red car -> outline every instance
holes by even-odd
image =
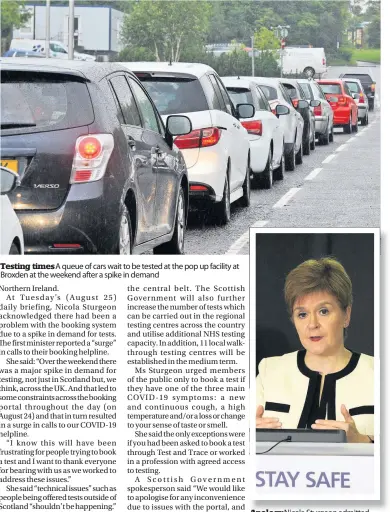
[[[331,106],[334,114],[334,127],[342,126],[345,133],[358,132],[358,107],[353,96],[346,83],[340,79],[322,79],[317,81]]]

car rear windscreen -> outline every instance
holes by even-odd
[[[249,89],[232,87],[227,87],[228,92],[231,99],[232,100],[235,107],[239,104],[253,104],[253,100],[251,91]]]
[[[320,86],[324,93],[327,94],[342,94],[341,86],[337,84],[328,84],[320,83]]]
[[[300,83],[300,85],[304,93],[305,97],[308,101],[312,101],[310,100],[314,99],[313,94],[309,85],[310,84],[304,83]]]
[[[263,92],[265,96],[268,101],[272,100],[276,100],[278,98],[277,94],[277,90],[273,87],[266,85],[264,85],[260,84],[259,86]]]
[[[373,82],[373,81],[370,75],[366,74],[345,74],[344,76],[343,74],[343,79],[350,78],[358,79],[362,82],[360,83],[372,84]]]
[[[56,130],[83,126],[93,123],[94,115],[88,90],[85,83],[61,78],[54,78],[47,73],[7,72],[3,71],[1,75],[1,130],[15,130],[25,133]]]
[[[198,79],[194,78],[164,77],[144,77],[138,75],[158,109],[161,115],[167,115],[194,112],[204,111],[209,109],[202,87]]]
[[[349,89],[352,93],[358,93],[362,92],[360,90],[359,84],[356,82],[352,82],[346,81],[347,85]]]

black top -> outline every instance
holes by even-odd
[[[325,376],[323,391],[320,399],[320,392],[322,375],[318,372],[311,370],[306,366],[305,361],[306,350],[300,350],[297,355],[297,364],[298,368],[302,374],[309,378],[308,388],[304,406],[302,412],[301,417],[299,421],[298,428],[311,428],[311,425],[318,419],[336,420],[336,381],[341,378],[346,376],[354,370],[359,362],[360,354],[352,352],[352,355],[347,365],[342,370]]]

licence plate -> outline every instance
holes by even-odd
[[[1,166],[5,167],[11,171],[18,173],[18,161],[16,160],[1,160]]]

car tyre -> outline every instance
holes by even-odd
[[[352,122],[352,116],[350,116],[348,124],[344,125],[343,128],[344,133],[351,134],[352,132],[352,127],[353,129]]]
[[[250,206],[251,184],[250,176],[251,172],[250,165],[249,156],[248,158],[248,162],[247,166],[246,175],[243,185],[243,195],[240,201],[240,205],[244,207],[248,207]]]
[[[289,153],[285,155],[285,170],[288,171],[294,171],[296,167],[296,163],[294,147]]]
[[[169,241],[154,248],[153,251],[154,254],[175,254],[180,255],[184,254],[184,243],[186,227],[186,211],[185,196],[184,191],[182,187],[180,187],[177,203],[176,213],[175,218],[175,224],[172,239]]]
[[[301,140],[301,144],[299,149],[295,157],[296,163],[297,164],[299,165],[303,163],[303,144]]]
[[[334,140],[334,127],[332,123],[331,129],[329,135],[329,142],[332,142],[333,144]]]
[[[365,116],[361,121],[361,125],[363,126],[367,126],[369,122],[368,113],[368,111],[367,111]]]
[[[128,255],[132,254],[132,242],[133,244],[132,235],[132,228],[130,216],[126,205],[123,205],[122,209],[121,214],[118,237],[118,248],[117,252],[121,255]]]
[[[325,134],[321,134],[319,137],[319,143],[322,145],[328,145],[330,141],[329,126],[328,124],[326,130]]]
[[[358,117],[356,123],[356,124],[352,126],[352,131],[355,133],[357,133],[359,128]]]
[[[20,251],[19,251],[18,247],[15,242],[13,242],[10,248],[9,255],[20,255]]]
[[[268,158],[267,162],[266,167],[260,176],[260,184],[261,188],[266,189],[271,189],[273,184],[273,173],[274,175],[272,168],[272,151],[270,147],[269,149]]]
[[[315,71],[313,67],[309,66],[303,70],[303,73],[308,77],[314,77],[315,73]]]
[[[310,154],[312,143],[310,140],[310,132],[303,142],[303,155],[307,156],[310,155]]]
[[[221,202],[215,204],[214,209],[215,207],[215,214],[217,222],[221,225],[226,225],[230,220],[231,213],[230,202],[230,187],[229,178],[227,172],[225,180],[223,195]]]
[[[285,155],[283,150],[279,165],[273,172],[273,178],[276,180],[280,181],[284,179],[285,169]]]

